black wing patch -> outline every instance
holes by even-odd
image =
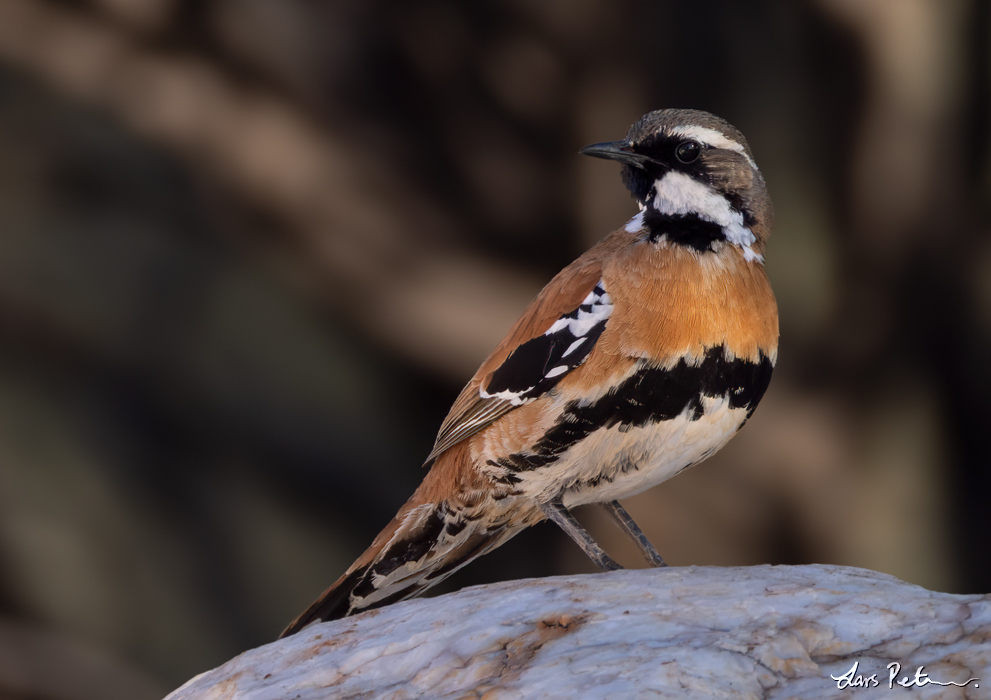
[[[487,386],[480,387],[480,396],[484,399],[501,399],[517,406],[550,390],[567,373],[584,362],[604,329],[613,309],[613,302],[599,281],[577,309],[560,317],[545,333],[522,344],[492,373]]]
[[[562,316],[542,335],[519,346],[491,375],[487,385],[480,386],[474,400],[456,414],[450,415],[442,426],[432,451],[426,461],[427,465],[447,449],[483,429],[510,411],[553,387],[569,371],[585,361],[603,330],[613,308],[613,303],[600,281],[576,310]]]

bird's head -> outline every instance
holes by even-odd
[[[625,184],[647,215],[680,216],[693,215],[722,226],[729,242],[750,248],[752,256],[760,257],[772,225],[773,210],[763,178],[753,159],[749,146],[743,135],[725,120],[703,111],[669,109],[650,112],[632,125],[624,140],[590,145],[581,150],[582,154],[619,161],[624,164],[622,177]]]

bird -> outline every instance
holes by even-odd
[[[779,333],[776,301],[764,268],[764,256],[773,221],[773,209],[762,174],[742,133],[723,119],[699,110],[667,109],[649,112],[633,124],[623,140],[587,145],[580,153],[621,163],[621,178],[640,211],[552,278],[462,390],[439,429],[423,481],[391,521],[340,578],[284,630],[283,638],[315,622],[337,619],[416,596],[525,529],[547,519],[555,523],[604,571],[620,568],[570,513],[576,505],[601,504],[636,545],[651,567],[667,564],[619,502],[689,469],[716,452],[747,422],[767,389],[776,360]]]

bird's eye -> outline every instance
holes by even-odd
[[[686,164],[693,162],[698,158],[702,150],[701,146],[698,142],[689,140],[681,143],[675,148],[675,156],[681,163]]]

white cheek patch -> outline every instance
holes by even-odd
[[[699,126],[678,126],[671,129],[672,134],[695,140],[713,147],[735,151],[744,156],[750,166],[756,170],[757,166],[753,160],[747,153],[743,145],[727,137],[722,133],[716,130]]]
[[[763,257],[754,251],[751,246],[756,242],[756,238],[750,229],[745,226],[742,213],[735,211],[725,197],[686,174],[675,171],[670,171],[653,183],[656,194],[652,205],[660,214],[675,215],[685,215],[694,214],[705,220],[715,223],[722,227],[727,240],[741,248],[747,261],[763,261]]]

